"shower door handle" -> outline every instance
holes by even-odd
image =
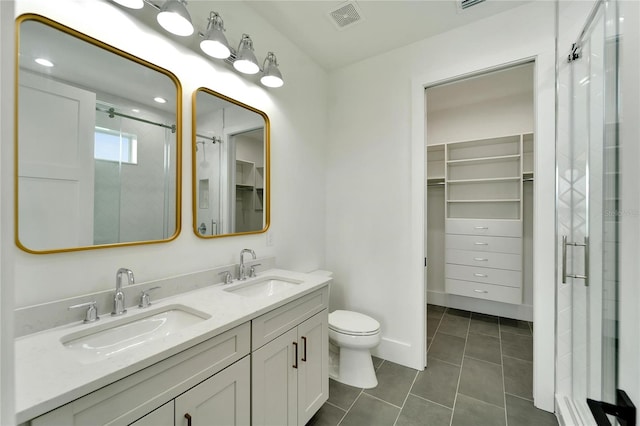
[[[585,282],[585,286],[588,286],[589,284],[587,273],[589,269],[589,250],[588,237],[584,237],[584,243],[572,242],[567,242],[567,236],[562,236],[562,282],[564,285],[567,281],[567,277],[577,279],[583,279]],[[571,274],[567,272],[567,246],[578,247],[584,247],[585,257],[585,275],[575,274]]]

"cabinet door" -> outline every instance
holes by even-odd
[[[297,354],[298,337],[296,327],[260,348],[252,353],[252,425],[257,426],[267,425],[272,426],[293,426],[297,424],[297,372],[299,365]]]
[[[181,395],[175,399],[175,426],[241,426],[250,424],[250,364],[249,357],[246,357],[230,366]]]
[[[298,381],[298,425],[304,425],[320,408],[328,398],[328,315],[326,309],[298,325],[298,331],[300,352],[299,356]]]
[[[170,401],[160,407],[134,422],[129,425],[131,426],[174,426],[174,401]]]

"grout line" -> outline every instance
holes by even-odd
[[[456,364],[446,360],[443,360],[439,358],[432,356],[431,358],[440,362],[446,363],[446,364],[460,368],[461,368],[461,364]],[[463,356],[464,358],[464,353]]]
[[[365,389],[361,389],[360,393],[358,395],[354,400],[336,426],[339,426],[346,417],[352,408],[363,393]]]
[[[385,362],[387,360],[380,358],[382,361],[379,366],[375,368],[376,373],[382,366]]]
[[[423,400],[429,402],[447,409],[451,411],[453,411],[453,408],[434,401],[428,399],[416,394],[410,392],[411,395],[415,397]]]
[[[533,404],[534,400],[532,399],[526,398],[521,396],[510,393],[505,392],[506,395],[510,395],[510,396],[530,402],[532,402]]]
[[[396,424],[405,406],[409,396],[417,378],[419,371],[418,370],[415,374],[414,378],[405,398],[399,412],[398,413],[394,422],[393,426],[396,426]]]
[[[465,338],[465,344],[463,350],[463,354],[460,366],[458,382],[456,387],[456,391],[454,399],[452,411],[449,426],[452,426],[458,396],[463,369],[465,354],[471,321],[469,316],[469,321]]]
[[[373,398],[379,401],[387,404],[393,407],[400,409],[402,409],[403,408],[399,406],[391,403],[378,397],[368,393],[364,392],[362,393],[366,395],[367,396]]]
[[[508,426],[507,405],[506,402],[506,389],[505,385],[504,362],[504,357],[502,349],[502,340],[501,325],[500,328],[500,337],[499,341],[500,345],[501,365],[502,376],[503,394],[504,410],[505,426]]]
[[[460,395],[464,396],[466,398],[473,399],[473,400],[486,405],[503,410],[505,410],[505,408],[489,402],[464,394],[461,393]]]
[[[477,361],[489,363],[495,365],[502,365],[502,363],[498,363],[486,360],[487,359],[482,359],[467,355],[465,355],[463,356],[474,360]]]
[[[512,356],[507,355],[503,355],[503,357],[505,357],[521,361],[533,363],[533,361],[531,360],[524,359]]]
[[[327,404],[334,407],[346,412],[347,411],[343,408],[327,400],[326,402],[325,400],[325,404]]]

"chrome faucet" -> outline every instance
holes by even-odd
[[[246,280],[247,276],[246,275],[246,266],[244,265],[244,261],[243,256],[246,252],[251,254],[253,259],[256,259],[256,255],[254,251],[250,249],[242,249],[240,253],[240,258],[239,271],[238,280]]]
[[[126,313],[125,304],[125,296],[122,290],[122,275],[126,273],[128,285],[132,285],[135,282],[133,273],[130,269],[124,268],[119,268],[116,274],[116,291],[114,297],[114,308],[111,314],[113,316],[117,316]]]

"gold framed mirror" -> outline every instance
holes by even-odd
[[[38,254],[165,242],[175,239],[180,232],[181,216],[181,84],[171,72],[40,15],[26,14],[15,19],[17,28],[15,174],[16,245],[25,251]]]
[[[268,229],[270,217],[270,128],[268,115],[259,110],[206,88],[202,87],[194,91],[192,115],[193,136],[192,147],[193,228],[196,235],[201,238],[214,238],[237,235],[263,233]]]

